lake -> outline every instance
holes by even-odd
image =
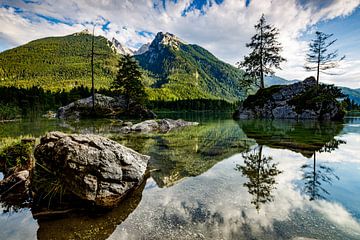
[[[313,239],[360,239],[360,116],[347,116],[343,123],[328,122],[277,120],[252,120],[234,121],[226,114],[197,113],[179,114],[164,114],[164,117],[181,118],[191,121],[199,121],[200,125],[176,130],[163,134],[143,134],[121,135],[117,133],[120,124],[114,120],[105,120],[70,122],[64,122],[57,120],[45,120],[13,122],[0,125],[0,144],[4,144],[12,139],[24,136],[38,137],[49,131],[58,130],[66,132],[93,133],[105,136],[151,157],[149,165],[150,175],[144,184],[125,199],[120,206],[108,212],[100,214],[88,213],[70,214],[66,217],[54,219],[34,219],[31,208],[0,203],[0,239],[292,239],[296,240]]]

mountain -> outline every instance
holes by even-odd
[[[148,51],[150,44],[151,43],[145,43],[147,44],[143,44],[139,49],[134,52],[134,55],[139,55],[145,53],[147,51]]]
[[[266,87],[269,87],[275,85],[289,85],[300,81],[298,80],[287,80],[283,78],[273,75],[271,76],[265,76],[264,82]]]
[[[340,87],[342,90],[343,94],[348,95],[350,99],[350,100],[354,100],[356,102],[354,103],[360,104],[360,89],[353,89],[345,87]]]
[[[298,80],[288,80],[275,76],[266,76],[265,79],[265,86],[268,87],[275,85],[289,85],[300,81]],[[349,96],[350,99],[355,101],[355,103],[360,104],[360,89],[353,89],[345,87],[339,87],[342,91],[342,93],[348,96]]]
[[[90,63],[91,55],[91,45],[92,37],[87,30],[70,35],[61,37],[50,37],[36,40],[15,48],[0,53],[0,86],[10,86],[23,87],[40,86],[47,90],[71,89],[73,87],[83,85],[91,87],[91,67]],[[94,37],[95,55],[94,61],[95,81],[96,88],[104,87],[108,87],[114,76],[118,59],[117,54],[111,49],[112,43],[102,36],[98,36]]]
[[[198,45],[188,44],[171,33],[158,33],[152,43],[143,45],[138,51],[133,52],[114,38],[110,41],[101,36],[95,36],[95,56],[94,60],[95,72],[95,88],[108,88],[115,77],[119,54],[134,54],[144,72],[144,79],[150,99],[157,100],[198,99],[196,98],[223,99],[230,101],[236,101],[246,96],[239,83],[244,76],[242,71],[218,59],[208,51]],[[67,90],[80,85],[91,86],[91,47],[92,35],[86,30],[72,35],[60,37],[50,37],[36,40],[21,46],[0,53],[0,86],[10,86],[23,87],[40,86],[47,90]]]
[[[152,88],[149,93],[151,99],[190,99],[201,98],[224,99],[230,101],[236,101],[245,96],[245,93],[241,87],[241,81],[244,72],[229,64],[225,63],[218,59],[206,49],[194,44],[188,44],[172,34],[159,32],[151,43],[147,52],[134,56],[139,62],[140,66],[147,72],[148,80],[148,86]]]
[[[134,55],[134,51],[130,49],[124,45],[120,43],[117,39],[113,38],[112,37],[112,42],[114,50],[119,54],[126,55],[126,54],[130,55]]]

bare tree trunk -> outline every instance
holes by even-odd
[[[95,24],[93,27],[92,38],[92,42],[91,59],[91,72],[92,86],[91,90],[92,96],[92,112],[94,115],[95,111],[95,97],[94,80],[94,34]]]
[[[319,39],[319,43],[318,54],[317,69],[317,76],[316,81],[318,87],[319,84],[319,79],[320,63],[320,56],[321,50],[320,46],[321,42],[321,39]]]
[[[265,88],[264,83],[263,65],[263,28],[261,25],[260,32],[261,30],[260,41],[261,41],[260,54],[261,59],[260,62],[260,68],[261,74],[260,79],[261,83],[260,81],[260,87],[261,89]]]

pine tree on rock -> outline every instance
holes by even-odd
[[[327,74],[325,71],[326,70],[337,67],[341,61],[346,57],[344,56],[338,59],[338,51],[336,50],[329,52],[329,47],[337,41],[337,39],[331,40],[332,34],[327,34],[322,32],[316,31],[316,37],[309,44],[309,52],[306,59],[307,63],[304,67],[307,71],[315,71],[316,69],[317,75],[317,86],[319,83],[319,78],[320,72]]]
[[[119,62],[117,75],[111,86],[116,92],[124,97],[126,104],[127,110],[131,109],[130,108],[130,103],[133,102],[137,104],[144,104],[147,96],[145,90],[142,80],[142,74],[139,66],[132,56],[128,55],[123,55]]]
[[[265,17],[263,13],[258,23],[254,26],[256,30],[256,34],[251,38],[251,42],[245,45],[252,50],[248,56],[245,56],[242,62],[238,63],[239,67],[243,68],[246,73],[246,77],[245,84],[249,87],[254,84],[260,88],[264,88],[264,77],[269,74],[274,74],[273,68],[281,69],[280,67],[280,63],[287,60],[280,56],[282,48],[280,43],[277,39],[280,31],[276,28],[266,23]]]

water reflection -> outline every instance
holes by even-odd
[[[313,154],[314,151],[318,151],[323,148],[326,144],[331,142],[343,129],[343,124],[336,122],[301,121],[291,120],[245,120],[237,122],[240,127],[248,137],[254,139],[258,145],[265,145],[273,148],[288,149],[292,151],[301,153],[305,157],[310,158]]]
[[[70,128],[66,126],[58,126],[54,129],[67,127],[68,131],[94,132],[103,134],[143,153],[151,155],[150,167],[152,171],[144,190],[140,189],[137,195],[126,200],[121,207],[105,214],[74,214],[62,219],[32,219],[33,214],[23,216],[20,212],[10,215],[0,214],[0,238],[11,239],[167,239],[360,239],[360,207],[358,203],[360,158],[358,147],[360,140],[359,121],[353,121],[349,124],[305,122],[283,121],[244,121],[220,120],[216,119],[203,123],[199,126],[162,134],[120,136],[105,126],[77,123]],[[37,232],[37,236],[31,237],[32,231]],[[322,188],[330,194],[325,193]]]
[[[126,197],[122,202],[120,206],[107,212],[94,212],[72,213],[57,219],[57,218],[42,215],[37,212],[33,212],[34,218],[38,220],[39,227],[37,231],[37,239],[42,240],[46,240],[51,239],[56,240],[65,239],[78,239],[99,240],[106,239],[113,233],[117,226],[127,218],[136,208],[141,200],[146,180],[140,187]]]
[[[305,193],[309,195],[311,201],[317,199],[326,199],[325,194],[328,195],[330,194],[323,186],[324,183],[330,184],[335,179],[339,180],[339,177],[334,173],[334,169],[323,164],[316,164],[316,152],[314,152],[313,157],[313,164],[305,164],[301,167],[304,173],[303,176],[304,185],[304,189]]]
[[[247,188],[249,193],[254,197],[251,202],[258,211],[262,203],[263,204],[273,201],[274,198],[272,194],[272,190],[275,189],[276,182],[275,177],[283,171],[278,170],[277,163],[273,163],[273,158],[270,156],[263,156],[262,152],[264,147],[261,145],[255,149],[251,152],[246,153],[242,155],[244,161],[244,165],[237,164],[235,169],[241,172],[243,176],[249,180],[243,184]]]
[[[318,153],[314,151],[313,156],[313,160],[312,164],[305,164],[301,167],[303,172],[304,172],[303,176],[304,186],[304,192],[310,197],[310,201],[318,199],[326,199],[326,195],[330,195],[330,194],[323,185],[326,184],[331,184],[334,179],[339,180],[339,177],[335,173],[334,168],[330,167],[323,163],[317,163],[316,154]],[[330,153],[338,148],[340,144],[346,144],[346,141],[338,139],[333,139],[325,144],[322,149],[319,150],[319,153],[326,152]]]
[[[168,187],[173,185],[185,177],[190,177],[199,175],[205,172],[218,162],[236,153],[247,151],[255,142],[248,139],[235,122],[231,120],[223,120],[221,121],[209,122],[198,126],[175,130],[165,134],[160,134],[142,135],[136,134],[124,136],[119,135],[111,137],[124,145],[134,149],[144,154],[151,156],[150,167],[153,170],[151,175],[159,187]]]

